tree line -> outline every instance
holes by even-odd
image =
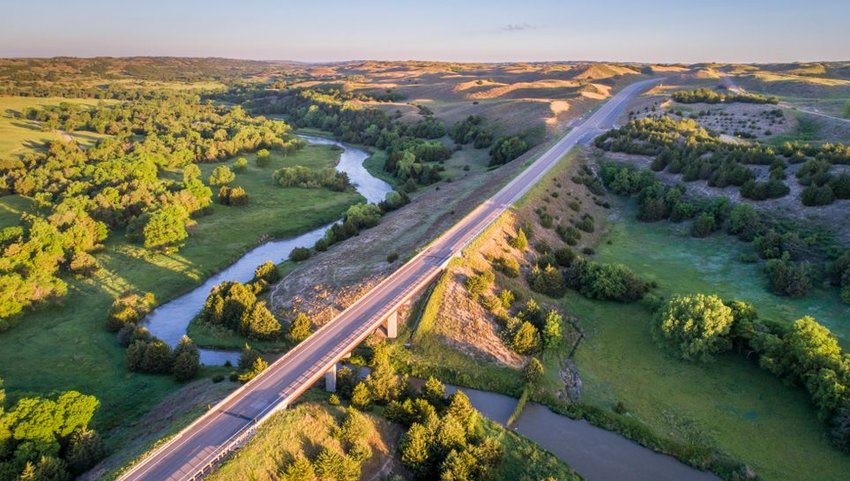
[[[789,326],[761,319],[752,305],[741,301],[726,302],[714,295],[695,294],[674,296],[658,309],[653,326],[653,334],[660,345],[676,353],[685,360],[699,362],[710,362],[720,353],[734,349],[750,358],[753,354],[761,367],[792,385],[803,387],[809,394],[818,414],[818,418],[828,426],[830,439],[836,447],[850,453],[850,356],[843,352],[837,339],[827,328],[808,315]]]
[[[0,481],[68,481],[88,470],[105,456],[106,450],[101,435],[88,426],[100,403],[95,397],[72,391],[63,392],[53,397],[22,397],[8,410],[5,404],[5,392],[0,378],[0,456]]]
[[[764,96],[759,94],[745,93],[739,94],[720,92],[707,88],[698,89],[674,92],[671,96],[674,101],[687,104],[698,103],[706,103],[710,104],[725,103],[733,103],[772,104],[778,104],[779,98],[775,96]]]

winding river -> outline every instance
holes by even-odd
[[[554,413],[544,406],[530,402],[513,426],[514,430],[542,446],[567,463],[589,481],[719,481],[719,477],[689,467],[669,456],[656,453],[615,433]],[[311,246],[322,237],[330,224],[289,239],[269,241],[251,250],[229,267],[214,275],[192,291],[158,307],[146,318],[147,326],[153,335],[174,346],[186,332],[189,324],[200,312],[209,293],[213,287],[224,281],[246,282],[252,279],[255,268],[267,260],[278,263],[287,259],[294,248]],[[302,139],[317,145],[335,145],[343,149],[336,169],[346,173],[358,192],[369,202],[380,202],[392,188],[389,184],[372,176],[363,165],[363,161],[370,155],[362,150],[326,138],[302,135]],[[516,405],[516,399],[500,394],[472,389],[462,388],[475,408],[494,421],[504,425]],[[201,349],[201,363],[212,365],[237,362],[240,352]],[[456,388],[448,386],[450,391]]]
[[[146,318],[147,327],[153,335],[163,340],[173,347],[186,332],[189,324],[201,311],[208,295],[215,286],[225,281],[247,282],[251,280],[256,267],[269,260],[275,263],[279,263],[287,259],[295,247],[309,247],[322,237],[330,225],[326,225],[292,238],[267,242],[251,250],[233,264],[207,279],[204,283],[193,290],[156,308]],[[362,164],[369,155],[367,152],[336,141],[320,137],[302,135],[301,138],[311,144],[320,145],[334,145],[343,149],[336,169],[347,174],[358,192],[370,203],[381,202],[392,188],[389,184],[371,175]],[[240,352],[201,349],[201,362],[208,365],[221,365],[228,361],[235,364],[239,357]]]

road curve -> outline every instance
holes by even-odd
[[[393,311],[436,277],[450,260],[544,176],[575,145],[588,143],[600,133],[611,127],[633,97],[662,79],[650,79],[631,84],[616,94],[588,118],[576,126],[503,188],[439,237],[422,251],[335,318],[271,365],[259,376],[235,391],[119,478],[128,481],[153,481],[198,479],[218,459],[250,437],[258,425],[274,412],[287,406],[321,377],[327,369],[368,336]]]

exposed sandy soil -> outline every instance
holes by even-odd
[[[606,214],[605,209],[594,202],[594,197],[585,186],[573,182],[572,177],[577,174],[587,154],[581,153],[546,185],[537,185],[544,193],[534,196],[538,200],[524,203],[509,213],[471,248],[464,251],[463,262],[451,266],[447,278],[448,283],[437,317],[439,321],[435,327],[435,331],[445,343],[474,358],[499,363],[516,369],[525,364],[525,357],[517,354],[505,346],[499,336],[499,329],[495,315],[484,308],[479,301],[471,299],[464,283],[469,277],[486,269],[493,269],[492,261],[499,257],[510,257],[516,259],[522,267],[521,279],[527,275],[533,260],[538,255],[534,248],[521,252],[509,246],[508,241],[514,238],[520,226],[532,226],[533,235],[530,240],[532,245],[543,242],[555,249],[565,245],[553,228],[548,230],[540,225],[537,211],[544,210],[555,218],[554,225],[579,220],[584,213],[601,220]],[[573,248],[579,250],[584,246],[593,245],[602,232],[598,230],[590,234],[582,232],[582,240]],[[504,277],[501,273],[497,273],[497,285],[510,286],[523,280]],[[563,375],[574,386],[578,381],[566,365]],[[498,291],[494,288],[482,295],[496,295]],[[579,204],[578,212],[569,206],[575,202]],[[519,301],[513,310],[521,306]],[[557,198],[551,195],[557,192]]]
[[[379,102],[372,105],[406,121],[414,122],[421,119],[417,105],[426,106],[439,118],[449,124],[459,121],[470,115],[481,115],[498,128],[501,134],[521,134],[543,127],[547,134],[554,133],[557,125],[564,120],[563,113],[569,110],[582,110],[595,101],[609,97],[611,88],[636,80],[641,73],[637,67],[612,64],[573,63],[533,64],[460,64],[432,62],[379,62],[367,61],[315,67],[308,70],[311,75],[321,74],[321,78],[311,80],[300,85],[332,84],[345,90],[377,94],[395,93],[403,96],[403,100],[391,102]]]

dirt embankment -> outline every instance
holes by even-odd
[[[444,343],[474,358],[516,368],[524,366],[525,358],[505,346],[499,335],[500,328],[495,315],[483,307],[481,302],[471,299],[465,283],[469,277],[493,268],[493,261],[499,257],[515,259],[522,267],[519,278],[510,278],[497,272],[495,285],[483,295],[497,295],[500,288],[508,288],[516,293],[527,292],[525,280],[543,244],[555,249],[565,245],[555,229],[559,224],[570,225],[579,222],[585,214],[600,220],[606,215],[602,199],[595,196],[583,185],[575,183],[572,179],[580,175],[587,156],[583,151],[574,157],[570,164],[542,182],[524,202],[505,216],[470,248],[464,252],[463,261],[452,266],[446,279],[447,285],[437,317],[438,321],[434,329]],[[509,246],[509,241],[515,238],[520,227],[531,231],[530,247],[522,252]],[[577,250],[594,244],[601,232],[595,229],[592,233],[582,232],[581,237],[573,248]],[[574,387],[580,382],[565,364],[564,381]],[[551,227],[542,227],[541,222],[542,215],[552,216]],[[513,310],[517,309],[527,299],[519,297]],[[538,299],[545,304],[545,297],[534,295]]]

